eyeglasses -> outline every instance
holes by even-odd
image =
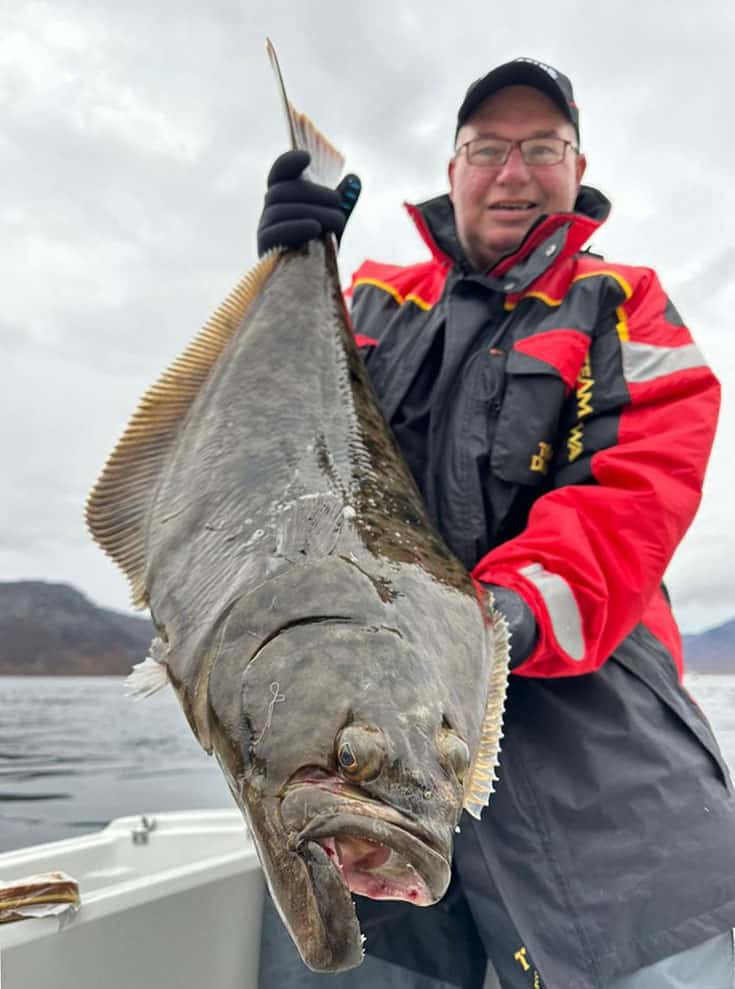
[[[564,159],[567,147],[571,147],[576,154],[580,150],[570,141],[555,137],[534,137],[518,141],[487,137],[479,137],[465,143],[455,150],[457,158],[464,149],[469,164],[481,167],[499,167],[506,163],[513,148],[518,147],[525,165],[533,167],[556,165]]]

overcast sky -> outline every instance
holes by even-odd
[[[263,45],[267,34],[276,43],[291,98],[331,137],[363,180],[365,190],[342,243],[343,278],[366,256],[399,264],[425,258],[425,251],[400,205],[444,191],[456,111],[469,82],[509,58],[524,54],[551,63],[571,77],[581,112],[582,141],[589,160],[587,180],[613,199],[613,215],[594,245],[612,260],[654,267],[723,383],[724,406],[702,506],[667,575],[683,629],[692,632],[734,616],[733,531],[735,489],[735,140],[732,123],[735,88],[735,5],[729,0],[700,0],[681,9],[667,0],[593,5],[586,0],[516,0],[511,4],[468,2],[334,2],[141,0],[43,3],[0,0],[0,286],[0,450],[4,479],[0,492],[0,579],[45,579],[71,582],[98,603],[124,610],[128,602],[127,582],[87,535],[82,519],[85,497],[142,392],[188,341],[255,258],[255,230],[269,165],[286,144],[283,119]]]

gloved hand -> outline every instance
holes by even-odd
[[[359,197],[361,186],[359,178],[353,174],[345,176],[335,190],[300,177],[310,161],[309,153],[302,150],[292,150],[280,155],[270,170],[264,209],[258,225],[257,244],[259,257],[275,246],[294,248],[331,231],[340,240],[346,223]]]
[[[485,583],[481,583],[482,587],[492,592],[496,608],[506,619],[510,634],[510,668],[515,669],[530,656],[536,645],[538,634],[538,630],[535,618],[530,608],[519,594],[512,590],[503,586]]]

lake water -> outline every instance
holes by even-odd
[[[122,678],[60,678],[0,677],[0,851],[96,831],[114,818],[128,814],[235,806],[216,763],[200,749],[170,689],[146,700],[132,700],[124,694]],[[687,686],[710,718],[730,766],[735,770],[735,676],[720,677],[688,676]]]

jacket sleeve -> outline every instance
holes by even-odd
[[[521,594],[533,610],[539,630],[536,648],[515,674],[552,677],[587,673],[601,666],[641,618],[660,585],[668,563],[696,513],[701,496],[704,473],[714,437],[719,404],[719,385],[651,270],[639,269],[631,296],[619,309],[610,330],[594,339],[576,386],[568,400],[551,487],[532,506],[524,531],[485,555],[472,571],[474,579],[506,586]]]

